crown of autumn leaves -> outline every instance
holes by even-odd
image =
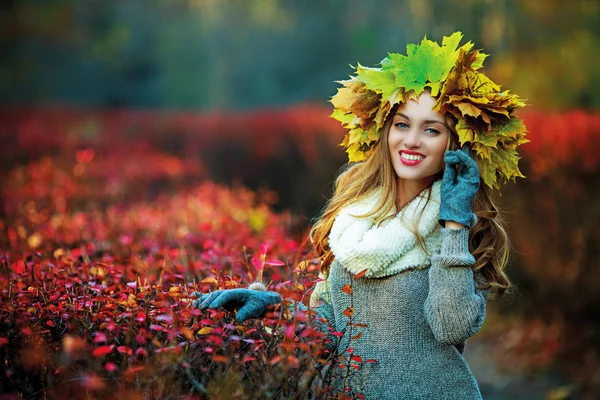
[[[357,65],[355,75],[348,80],[336,81],[343,85],[331,99],[334,109],[331,117],[341,122],[348,130],[340,146],[345,147],[350,162],[366,160],[372,153],[380,138],[382,128],[391,110],[395,105],[416,98],[428,87],[431,95],[437,99],[433,109],[443,114],[449,113],[457,119],[456,129],[460,145],[469,144],[485,184],[493,189],[498,189],[510,180],[523,176],[518,168],[519,155],[515,149],[520,145],[530,141],[526,139],[526,128],[522,120],[512,114],[515,109],[526,106],[524,102],[516,95],[503,91],[480,70],[487,55],[473,48],[473,42],[458,46],[463,36],[461,32],[455,32],[451,36],[443,38],[441,46],[425,37],[420,44],[407,44],[407,54],[391,53],[381,61],[381,68],[371,68]]]

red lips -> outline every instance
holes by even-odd
[[[407,166],[414,166],[420,164],[425,158],[425,157],[422,153],[406,150],[401,150],[399,153],[400,159],[403,164]],[[421,156],[424,157],[418,160],[408,160],[402,157],[402,153],[403,153]]]

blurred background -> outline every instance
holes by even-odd
[[[406,44],[420,41],[424,36],[437,41],[457,30],[489,54],[484,71],[497,83],[526,99],[530,106],[519,114],[527,124],[531,142],[522,147],[521,169],[527,177],[507,186],[498,198],[506,210],[515,249],[509,272],[517,287],[513,296],[490,303],[488,318],[481,332],[468,343],[466,355],[486,398],[585,398],[600,389],[599,243],[600,235],[600,162],[600,2],[596,0],[356,0],[138,0],[114,1],[86,0],[4,0],[0,12],[0,179],[2,183],[0,218],[8,222],[25,212],[31,199],[51,204],[55,212],[85,211],[117,204],[148,201],[161,194],[182,191],[205,180],[246,186],[257,192],[260,200],[277,211],[290,210],[296,217],[295,234],[303,233],[331,193],[331,182],[347,158],[339,144],[344,134],[338,123],[328,117],[332,109],[327,102],[339,87],[335,82],[352,74],[351,64],[375,65],[390,52],[405,52]]]

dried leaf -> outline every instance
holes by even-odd
[[[354,279],[358,279],[364,276],[368,271],[368,269],[365,269],[363,270],[354,276]]]

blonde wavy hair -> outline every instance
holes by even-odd
[[[388,149],[388,133],[396,110],[392,111],[381,131],[381,139],[370,156],[366,161],[348,164],[342,168],[334,183],[334,194],[325,205],[322,213],[310,230],[308,237],[318,258],[321,259],[321,272],[327,276],[334,257],[329,247],[329,234],[336,216],[342,208],[364,197],[372,190],[382,186],[385,195],[370,213],[361,216],[365,217],[376,215],[375,224],[393,217],[391,213],[398,195],[397,180]],[[510,241],[505,227],[506,223],[496,204],[491,197],[485,184],[481,181],[479,191],[475,195],[473,211],[479,220],[469,230],[469,249],[476,261],[472,268],[476,276],[480,275],[483,279],[477,280],[477,287],[482,290],[490,289],[490,297],[500,297],[513,286],[505,271],[510,255]],[[451,115],[446,115],[446,124],[450,133],[447,149],[457,149],[458,137],[455,129],[456,121]],[[427,252],[424,240],[418,232],[417,227],[421,216],[420,214],[412,229],[421,248]],[[428,202],[431,194],[431,186],[428,186],[426,195]],[[443,174],[442,169],[434,181],[441,178]],[[391,197],[395,201],[388,201]]]

